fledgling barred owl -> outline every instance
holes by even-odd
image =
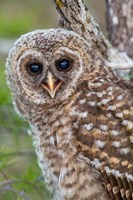
[[[104,65],[104,61],[95,54],[93,47],[77,34],[73,32],[61,29],[52,29],[48,30],[40,30],[23,35],[15,44],[8,57],[6,70],[9,84],[17,110],[29,123],[31,127],[34,143],[40,166],[49,190],[54,194],[53,200],[116,200],[129,200],[133,199],[133,87],[118,78],[112,71]]]

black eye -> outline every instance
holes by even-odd
[[[29,64],[28,67],[29,72],[33,74],[38,74],[42,72],[43,67],[41,63],[31,63],[33,64]]]
[[[60,60],[56,62],[56,67],[60,70],[68,70],[71,66],[71,61],[67,59],[62,59],[64,60]]]

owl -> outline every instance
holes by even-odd
[[[133,199],[133,86],[117,77],[112,70],[105,65],[104,59],[97,54],[92,46],[80,36],[74,32],[61,29],[51,29],[47,30],[37,30],[21,36],[16,42],[10,52],[7,60],[6,69],[8,84],[11,90],[14,104],[18,114],[30,123],[31,133],[38,159],[38,162],[48,188],[53,195],[53,200],[129,200]]]

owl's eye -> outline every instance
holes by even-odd
[[[43,68],[42,64],[40,63],[31,63],[33,64],[28,64],[28,71],[33,74],[40,74],[42,72]]]
[[[71,61],[67,59],[63,59],[56,62],[56,64],[57,69],[58,69],[62,71],[65,70],[63,71],[70,69],[71,67]]]

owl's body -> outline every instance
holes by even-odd
[[[128,200],[133,199],[133,124],[133,87],[121,80],[108,68],[104,67],[104,61],[96,55],[91,46],[83,39],[75,33],[60,29],[58,30],[53,29],[44,31],[36,31],[23,36],[17,41],[9,56],[7,63],[7,72],[9,84],[13,94],[13,98],[18,112],[30,123],[34,142],[40,166],[49,190],[54,194],[54,200],[109,200],[107,199]]]

